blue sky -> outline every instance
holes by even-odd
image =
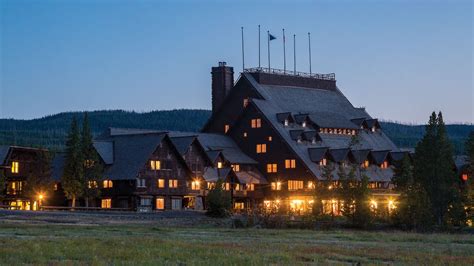
[[[287,35],[287,52],[288,68],[292,68],[292,33],[297,35],[297,67],[299,71],[308,71],[307,32],[311,32],[312,38],[313,72],[335,72],[338,85],[355,106],[365,106],[371,115],[378,118],[407,122],[424,123],[432,110],[441,110],[448,122],[473,122],[473,1],[265,1],[257,3],[253,1],[117,1],[106,0],[36,1],[0,0],[1,12],[0,118],[14,118],[29,119],[65,111],[108,109],[120,109],[142,111],[182,108],[210,109],[210,68],[220,61],[226,61],[240,73],[242,66],[240,49],[240,26],[245,27],[246,67],[258,65],[257,25],[261,23],[262,31],[270,30],[278,39],[272,42],[272,67],[283,68],[281,29],[285,28]],[[266,67],[266,47],[262,44],[262,64]]]

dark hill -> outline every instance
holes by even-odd
[[[155,111],[143,113],[131,112],[120,110],[97,111],[89,112],[90,123],[94,134],[98,134],[109,127],[140,128],[167,130],[192,131],[199,131],[210,116],[211,112],[207,110],[200,110],[180,109],[182,110],[159,111]],[[0,144],[10,144],[30,146],[41,146],[59,150],[63,147],[72,116],[75,116],[82,120],[83,112],[67,112],[36,119],[28,120],[0,119]],[[391,122],[381,122],[382,126],[387,135],[400,147],[414,147],[424,134],[424,125],[407,125]],[[464,142],[469,132],[474,130],[474,125],[461,125],[456,124],[447,126],[448,133],[453,143],[456,153],[462,153]]]

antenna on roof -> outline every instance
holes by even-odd
[[[260,34],[260,25],[258,25],[258,66],[260,69],[261,65],[261,49]]]
[[[241,43],[242,49],[242,68],[243,66],[242,73],[245,69],[245,65],[244,50],[244,34],[243,29],[245,28],[241,27],[241,33],[242,45]]]
[[[308,36],[309,52],[309,73],[311,77],[312,71],[312,64],[311,49],[311,41],[310,32],[308,32]]]
[[[296,36],[294,33],[293,37],[294,43],[294,75],[296,75]]]
[[[286,44],[285,33],[285,29],[282,29],[283,35],[283,47],[284,63],[284,74],[286,74],[286,46],[285,42]]]

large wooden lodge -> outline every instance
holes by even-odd
[[[256,208],[281,209],[295,213],[301,213],[310,210],[314,202],[314,187],[320,181],[329,187],[337,185],[339,168],[349,170],[356,164],[358,177],[363,173],[369,177],[372,197],[371,207],[389,210],[395,207],[397,195],[391,182],[396,164],[405,154],[385,135],[376,118],[371,117],[364,108],[354,107],[336,85],[335,74],[296,74],[265,68],[246,69],[235,83],[233,68],[220,61],[218,66],[212,68],[212,116],[200,132],[176,132],[139,129],[110,128],[95,139],[94,146],[105,169],[101,181],[97,184],[101,191],[100,197],[91,201],[89,207],[112,208],[142,211],[192,209],[201,210],[206,208],[205,199],[208,192],[220,178],[224,183],[223,188],[230,193],[234,209],[240,210]],[[36,157],[45,150],[20,147],[1,147],[0,152],[0,169],[6,173],[6,195],[2,200],[2,204],[21,209],[36,209],[40,199],[23,198],[22,191],[27,174],[35,174]],[[53,192],[48,195],[40,195],[44,205],[66,206],[70,204],[63,195],[60,182],[64,165],[64,154],[58,153],[52,161]],[[342,203],[336,198],[321,199],[325,211],[339,214]],[[332,181],[327,183],[323,177],[323,167],[333,166]],[[462,178],[468,178],[463,171]]]

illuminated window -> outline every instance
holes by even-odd
[[[463,181],[467,181],[468,179],[468,174],[462,174],[462,179]]]
[[[158,178],[157,183],[158,188],[164,188],[165,186],[165,180],[163,179],[159,179]]]
[[[267,173],[277,173],[277,164],[267,164]]]
[[[308,182],[307,188],[310,189],[314,189],[315,187],[315,185],[313,181],[308,181]]]
[[[111,199],[102,199],[101,202],[101,208],[109,208],[113,207],[111,205]]]
[[[113,186],[113,182],[110,180],[104,180],[103,183],[103,188],[112,188]]]
[[[223,184],[223,186],[224,190],[229,191],[230,191],[231,187],[231,184],[227,182]]]
[[[141,187],[146,187],[145,179],[143,178],[137,178],[137,181],[136,186],[140,188]]]
[[[215,188],[215,182],[207,182],[207,188],[210,190]]]
[[[244,98],[243,101],[243,106],[244,108],[248,106],[249,102],[249,99],[248,98]]]
[[[255,187],[254,184],[246,184],[246,187],[247,191],[254,191]]]
[[[241,185],[239,184],[235,184],[235,189],[236,191],[240,191],[241,189]]]
[[[272,140],[272,136],[268,136],[268,141],[271,142]]]
[[[371,129],[372,132],[375,132],[376,131],[376,127],[374,125]]]
[[[169,188],[177,188],[178,186],[178,180],[176,179],[170,179],[169,182]]]
[[[388,163],[389,162],[385,161],[379,166],[383,169],[387,169],[388,167]]]
[[[94,161],[92,160],[85,160],[84,163],[85,168],[90,168],[94,166]]]
[[[157,160],[151,160],[150,162],[150,166],[151,170],[160,170],[161,168],[161,162]]]
[[[243,135],[244,139],[245,138],[248,136],[247,132],[244,132]]]
[[[266,153],[266,144],[257,144],[256,147],[256,152],[259,153]]]
[[[322,166],[326,166],[327,164],[327,159],[325,158],[323,158],[320,162],[319,164]]]
[[[288,190],[298,190],[303,189],[303,181],[297,180],[288,180]]]
[[[284,121],[284,126],[288,126],[289,125],[289,121],[290,120],[286,119]]]
[[[14,173],[19,173],[19,162],[13,161],[12,163],[11,172]]]
[[[58,189],[58,183],[54,183],[54,188],[53,186],[54,191],[57,191]]]
[[[240,172],[240,165],[238,164],[232,164],[231,166],[234,172]]]
[[[259,118],[257,119],[252,119],[251,122],[251,127],[254,128],[261,128],[261,119]]]
[[[281,182],[271,182],[271,190],[281,190]]]
[[[306,121],[303,121],[302,123],[302,127],[306,127],[307,126]]]
[[[243,210],[245,208],[245,204],[242,202],[235,202],[234,205],[234,209],[241,210]]]
[[[191,189],[194,190],[200,190],[200,181],[198,180],[194,180],[196,181],[192,181],[191,184]]]
[[[89,189],[93,189],[98,187],[97,184],[97,182],[95,181],[88,181],[88,187]]]
[[[164,210],[165,208],[165,199],[160,197],[157,197],[156,200],[156,209],[159,210]]]
[[[366,160],[362,163],[362,167],[364,168],[368,168],[369,166],[369,162],[370,161]]]
[[[285,168],[289,169],[290,168],[296,168],[296,160],[294,159],[286,159],[285,162]]]
[[[223,168],[223,163],[222,162],[218,162],[217,167],[220,168],[218,169]]]
[[[227,123],[224,127],[224,133],[227,133],[230,128],[230,127]]]

